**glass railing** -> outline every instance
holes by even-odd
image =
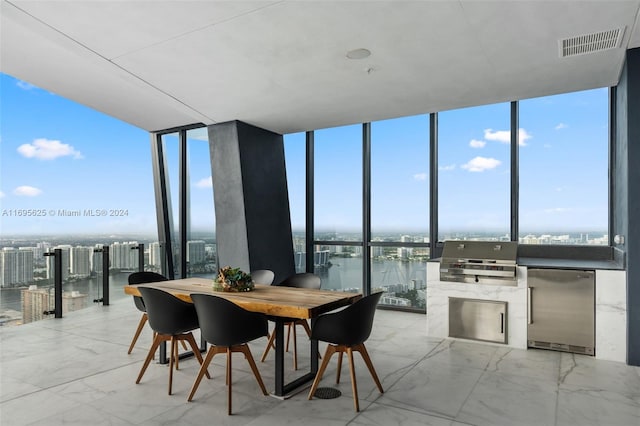
[[[25,245],[18,248],[5,246],[1,250],[0,273],[3,279],[0,289],[0,326],[18,325],[67,315],[71,312],[96,306],[110,304],[116,301],[131,297],[124,293],[123,287],[127,285],[129,274],[139,270],[151,270],[159,272],[160,267],[155,261],[158,243],[145,244],[136,242],[114,242],[108,245],[87,242],[81,245],[53,244],[41,242],[28,246],[29,241],[20,241]],[[56,286],[56,273],[59,281]]]

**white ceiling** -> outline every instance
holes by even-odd
[[[0,27],[0,71],[150,131],[200,122],[208,124],[238,119],[279,133],[287,133],[588,89],[617,85],[627,48],[640,47],[640,0],[626,1],[490,1],[470,0],[424,1],[192,1],[2,0]],[[559,39],[624,27],[624,34],[620,48],[560,59]],[[346,52],[357,48],[368,48],[372,56],[361,60],[347,59]]]

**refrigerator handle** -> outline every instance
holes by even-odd
[[[532,287],[528,287],[528,300],[527,313],[528,323],[529,325],[533,323],[532,312],[532,292],[533,288]]]

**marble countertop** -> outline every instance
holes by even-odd
[[[531,267],[571,269],[616,270],[623,270],[624,266],[619,262],[615,260],[574,259],[554,259],[546,258],[520,257],[516,260],[519,266]]]

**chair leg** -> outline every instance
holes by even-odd
[[[290,335],[291,335],[292,324],[295,324],[290,322],[288,323],[287,324],[287,337],[286,341],[285,352],[288,352],[289,350]],[[295,329],[294,332],[295,334]]]
[[[317,388],[331,357],[336,351],[336,346],[329,344],[326,349],[323,361],[319,369],[313,382],[312,386],[308,395],[308,400],[311,400]]]
[[[131,353],[144,326],[148,319],[147,313],[143,313],[138,325],[137,329],[131,342],[130,346],[128,350],[128,354],[130,354]]]
[[[275,349],[274,338],[275,340],[275,330],[270,334],[269,339],[267,345],[265,349],[261,358],[261,362],[264,362],[269,351],[272,347]]]
[[[173,356],[175,368],[177,370],[179,370],[179,356],[178,349],[177,340],[175,345],[172,345],[173,351]],[[176,337],[174,335],[174,339],[177,339]]]
[[[170,342],[171,342],[170,352],[169,367],[169,376],[168,395],[171,395],[172,391],[172,387],[173,369],[175,360],[176,346],[176,340],[175,336],[171,336]]]
[[[293,329],[293,361],[294,371],[297,370],[298,366],[297,359],[297,345],[296,326],[296,322],[293,322],[289,324],[289,330]]]
[[[239,345],[239,351],[243,353],[249,364],[260,387],[264,395],[268,395],[267,391],[253,357],[248,345]]]
[[[188,401],[192,401],[193,398],[198,388],[203,376],[208,373],[208,367],[214,356],[217,354],[226,352],[226,349],[224,348],[214,346],[210,346],[206,356],[201,366],[188,398]]]
[[[339,351],[338,354],[337,374],[336,375],[336,384],[339,384],[340,380],[342,363],[343,357],[343,351]]]
[[[183,339],[182,342],[184,347],[186,348],[186,343],[185,345],[184,340],[187,340],[191,346],[192,350],[200,365],[202,365],[203,361],[203,359],[194,337],[192,333],[190,332],[186,334],[185,334]],[[208,370],[205,370],[205,373],[208,379],[211,379]]]
[[[368,368],[374,381],[379,389],[380,393],[384,393],[381,383],[373,366],[372,362],[364,344],[364,343],[354,346],[353,351],[359,351]]]
[[[226,378],[228,389],[228,415],[232,415],[232,381],[231,377],[232,359],[232,351],[231,347],[227,347],[227,359],[226,374]]]
[[[151,347],[136,380],[136,384],[138,384],[143,376],[149,364],[153,358],[156,351],[161,342],[169,340],[168,336],[156,335],[153,342]]]
[[[359,412],[359,404],[358,397],[357,386],[353,356],[353,350],[350,346],[347,349],[350,371],[352,385],[352,389],[354,402],[354,407],[356,412]]]

